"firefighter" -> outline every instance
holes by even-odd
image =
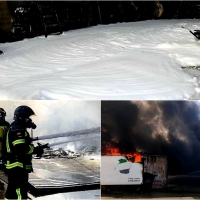
[[[5,142],[5,136],[10,126],[10,124],[5,120],[6,114],[5,110],[2,108],[0,108],[0,165],[5,164],[4,162],[5,144],[4,146]]]
[[[0,108],[0,170],[2,170],[5,174],[5,165],[4,167],[5,161],[5,157],[4,159],[6,146],[5,143],[5,136],[9,128],[10,124],[5,120],[6,114],[5,110],[2,108]],[[4,185],[0,180],[0,188],[3,188],[4,186]]]
[[[29,128],[35,129],[36,125],[32,121],[30,117],[35,114],[33,110],[29,107],[24,105],[16,108],[14,112],[14,122],[12,122],[8,132],[6,135],[6,157],[7,155],[6,164],[6,169],[8,177],[8,185],[4,200],[11,199],[27,199],[28,179],[28,174],[33,171],[32,164],[32,154],[37,154],[37,156],[41,156],[43,153],[43,147],[41,146],[33,147],[31,138],[27,130]]]

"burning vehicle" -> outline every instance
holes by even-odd
[[[166,188],[167,184],[167,164],[168,164],[166,156],[156,155],[150,155],[143,153],[136,152],[132,153],[123,153],[118,150],[120,149],[107,147],[107,151],[105,152],[102,151],[101,164],[101,184],[104,191],[113,186],[138,186],[135,188],[139,191],[149,192],[153,189],[161,189]]]
[[[129,188],[134,189],[151,191],[153,196],[155,189],[159,189],[160,194],[163,198],[169,195],[182,196],[192,193],[199,196],[200,175],[200,136],[199,138],[200,130],[200,106],[198,101],[102,101],[102,113],[101,139],[102,159],[101,168],[102,183],[103,187],[114,189],[119,186],[124,189]],[[133,154],[138,151],[142,158],[140,161],[136,161],[136,157],[132,156],[132,160],[128,158],[127,154]],[[116,173],[108,178],[109,172]],[[116,157],[114,163],[112,163],[113,157]],[[127,197],[128,193],[122,193]],[[135,168],[139,164],[139,169]],[[109,160],[105,157],[110,157]]]

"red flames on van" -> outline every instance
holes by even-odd
[[[132,152],[128,152],[128,153],[124,151],[122,151],[118,148],[114,147],[112,147],[109,145],[105,145],[105,147],[101,149],[101,154],[103,155],[118,156],[126,156],[127,159],[131,162],[142,162],[142,160],[143,156],[138,152],[136,151]]]

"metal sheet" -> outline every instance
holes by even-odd
[[[71,159],[64,158],[46,159],[37,159],[33,160],[34,172],[30,174],[29,179],[29,183],[36,188],[40,189],[41,188],[58,188],[69,187],[79,185],[87,185],[100,183],[100,156],[82,156],[84,157],[80,157]]]
[[[101,159],[101,185],[138,185],[142,183],[143,182],[143,178],[142,174],[143,170],[143,166],[142,163],[134,163],[130,162],[123,156],[102,156]]]

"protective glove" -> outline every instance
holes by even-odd
[[[43,145],[40,144],[40,143],[36,143],[39,145],[35,147],[34,150],[34,154],[38,155],[37,156],[37,157],[41,157],[44,152],[45,147],[46,148],[50,148],[48,147],[48,143]]]
[[[34,152],[32,152],[38,156],[36,157],[39,157],[40,158],[44,152],[44,151],[42,147],[43,146],[38,146],[34,147]]]

